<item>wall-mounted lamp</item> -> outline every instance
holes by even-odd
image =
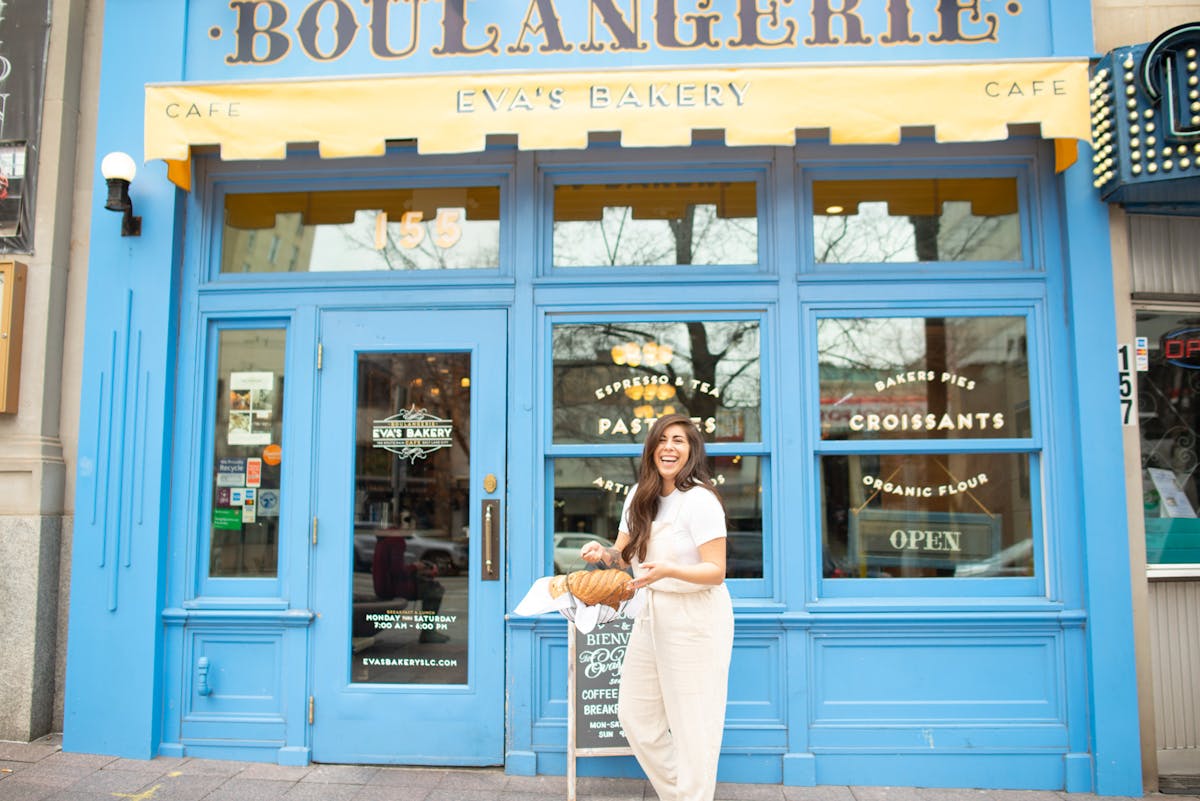
[[[132,202],[128,192],[129,186],[136,174],[136,166],[133,160],[128,154],[117,151],[105,156],[101,163],[101,172],[107,183],[108,195],[105,205],[106,209],[123,213],[121,228],[121,236],[141,236],[141,217],[133,215]]]

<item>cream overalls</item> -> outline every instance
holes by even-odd
[[[621,672],[618,712],[627,740],[661,801],[713,801],[724,722],[728,675],[733,635],[733,617],[730,596],[725,585],[701,585],[674,579],[664,579],[647,586],[645,603],[633,626]],[[688,532],[676,526],[685,502],[680,498],[670,519],[653,524],[645,561],[699,562],[699,553]],[[635,576],[640,574],[640,562],[633,563]],[[689,491],[706,492],[700,487]]]

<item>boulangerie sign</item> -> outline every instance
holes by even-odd
[[[31,252],[33,239],[33,216],[40,129],[50,25],[50,0],[0,0],[0,253]]]

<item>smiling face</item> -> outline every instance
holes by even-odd
[[[691,449],[688,437],[683,424],[672,424],[665,429],[654,451],[654,463],[663,481],[662,494],[667,495],[675,489],[675,479],[687,462]]]

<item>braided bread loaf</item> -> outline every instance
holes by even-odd
[[[630,586],[631,578],[625,571],[614,569],[604,569],[589,571],[575,571],[566,576],[567,589],[580,601],[587,605],[604,604],[616,610],[621,602],[632,598],[635,590]]]
[[[548,586],[548,590],[552,598],[558,598],[567,592],[567,577],[564,573],[553,577],[550,581]]]

